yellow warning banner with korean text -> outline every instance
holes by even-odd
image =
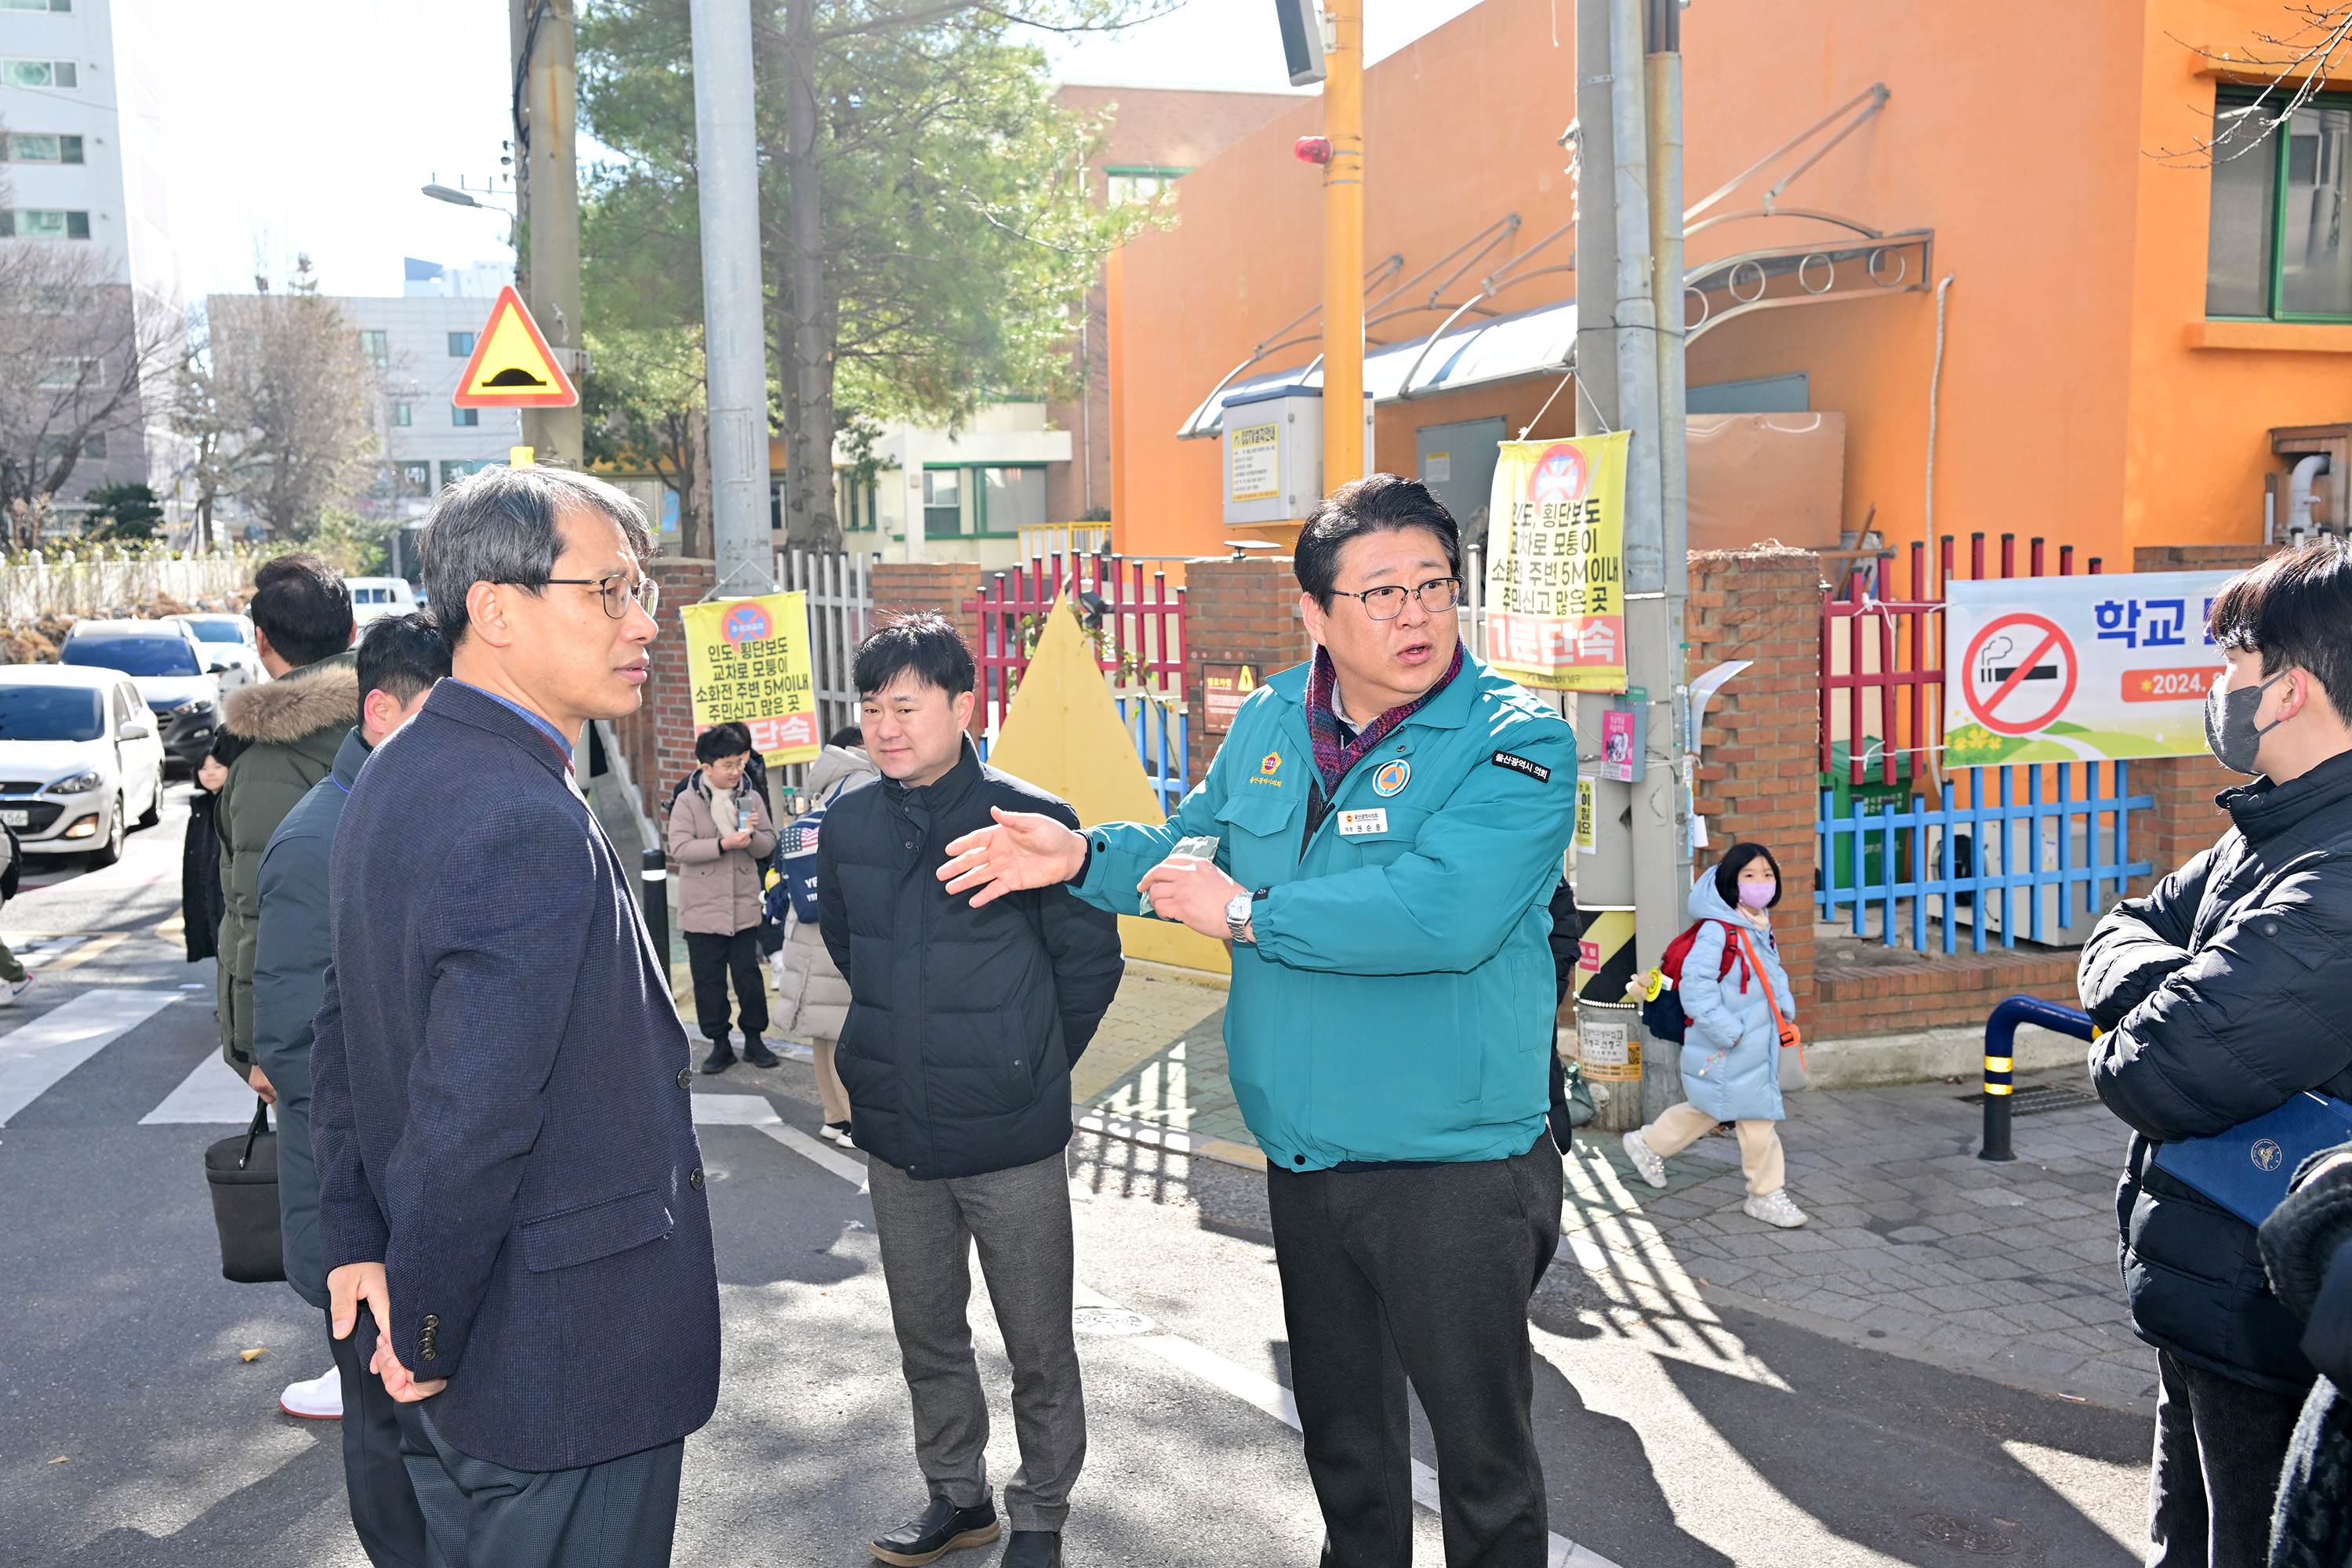
[[[681,613],[688,644],[689,682],[697,730],[737,721],[749,725],[754,746],[771,766],[812,762],[821,752],[804,593],[794,592],[687,605]]]
[[[1528,686],[1569,690],[1611,692],[1625,689],[1623,563],[1624,470],[1631,432],[1549,441],[1501,443],[1491,492],[1486,592],[1487,658],[1499,671]]]

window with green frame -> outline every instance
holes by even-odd
[[[837,474],[836,514],[843,531],[873,531],[878,528],[878,485],[873,482],[860,483],[853,472],[841,472]]]
[[[1023,527],[1042,525],[1046,520],[1045,467],[1041,464],[927,466],[923,473],[923,531],[925,537],[1016,537]]]
[[[1143,165],[1139,166],[1106,166],[1107,198],[1109,204],[1115,205],[1154,199],[1189,169],[1181,167]]]
[[[2263,110],[2246,114],[2255,93],[2224,89],[2217,95],[2215,155],[2211,174],[2206,313],[2209,318],[2296,321],[2352,321],[2352,233],[2347,233],[2347,205],[2352,204],[2352,96],[2319,95],[2294,111],[2287,123],[2250,145]]]

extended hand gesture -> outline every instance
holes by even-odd
[[[947,846],[949,858],[937,873],[951,894],[977,889],[970,902],[977,909],[1009,892],[1055,885],[1071,879],[1086,863],[1085,838],[1048,816],[991,809],[997,825],[959,837]]]

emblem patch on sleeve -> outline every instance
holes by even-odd
[[[1491,764],[1524,774],[1540,783],[1549,783],[1551,771],[1546,766],[1513,753],[1497,750],[1490,757]]]

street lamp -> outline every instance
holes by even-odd
[[[466,207],[484,207],[484,205],[464,191],[438,184],[427,184],[422,187],[422,194],[431,198]]]

